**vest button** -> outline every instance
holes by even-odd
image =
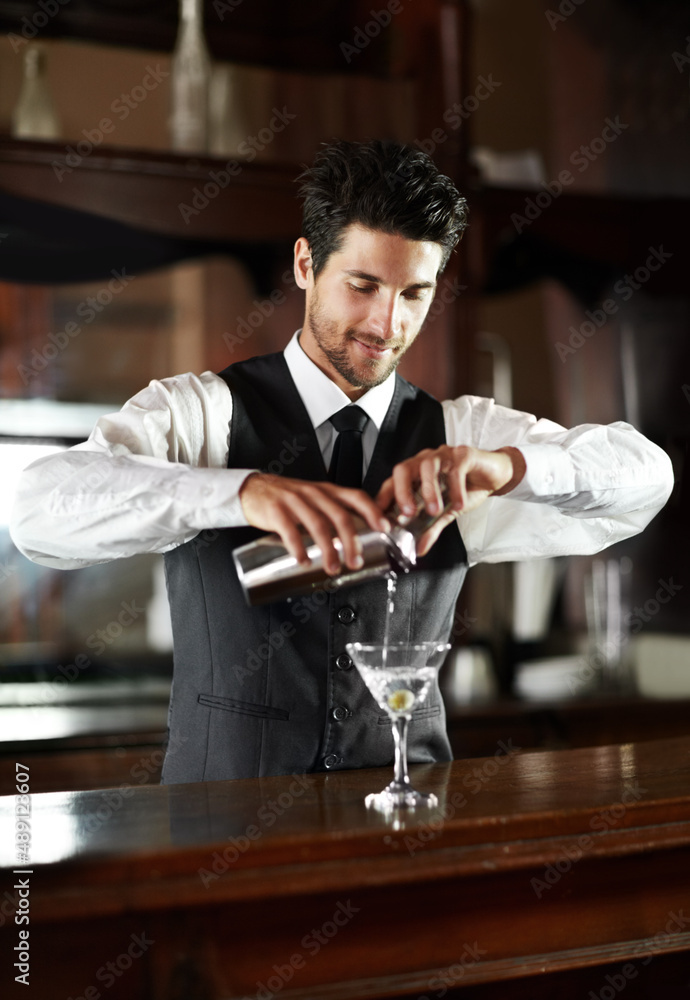
[[[348,654],[344,653],[339,655],[336,659],[336,666],[339,670],[343,670],[343,671],[351,669],[353,662],[351,658]]]
[[[356,615],[354,610],[350,606],[345,606],[338,610],[337,615],[339,621],[343,624],[351,624],[355,619]]]
[[[349,717],[351,713],[349,711],[345,706],[336,706],[332,711],[332,715],[334,719],[338,721],[342,721]]]
[[[325,767],[328,769],[331,769],[339,763],[339,759],[337,755],[331,754],[325,757],[323,762]]]

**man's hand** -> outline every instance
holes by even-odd
[[[363,567],[361,548],[353,513],[360,515],[374,530],[388,530],[390,526],[378,504],[361,490],[345,488],[326,482],[314,482],[260,473],[252,473],[243,483],[239,492],[240,501],[247,521],[253,526],[278,533],[289,552],[303,564],[309,563],[302,537],[303,531],[310,535],[322,550],[326,572],[333,576],[341,571],[341,563],[332,539],[337,535],[342,542],[346,566],[354,571]]]
[[[450,509],[420,539],[418,550],[420,556],[426,554],[447,525],[455,519],[457,513],[472,510],[492,495],[501,495],[510,491],[522,480],[526,467],[523,455],[517,448],[507,447],[492,451],[486,451],[467,446],[444,446],[434,449],[424,449],[416,455],[395,466],[392,477],[384,482],[375,501],[385,511],[395,499],[404,514],[412,514],[415,510],[415,489],[421,494],[428,514],[438,514],[443,508],[439,476],[444,474],[448,487]]]

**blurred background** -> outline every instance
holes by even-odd
[[[598,556],[475,567],[459,600],[451,654],[443,676],[456,755],[492,753],[507,720],[525,747],[581,745],[684,733],[690,696],[687,451],[690,424],[689,301],[686,242],[690,219],[690,27],[685,0],[395,0],[370,2],[201,0],[0,2],[0,447],[4,486],[0,506],[0,748],[42,762],[44,788],[95,787],[123,780],[146,746],[156,755],[149,774],[157,781],[172,663],[170,631],[161,558],[143,557],[66,573],[29,564],[13,547],[6,527],[16,474],[36,456],[84,440],[99,415],[115,410],[150,380],[186,371],[220,370],[235,361],[282,348],[301,321],[302,300],[291,279],[292,246],[301,226],[294,180],[325,140],[391,137],[420,145],[454,179],[470,202],[470,227],[444,277],[424,331],[400,371],[441,400],[469,391],[565,424],[628,420],[669,452],[677,475],[673,498],[644,534]]]

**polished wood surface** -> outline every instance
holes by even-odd
[[[281,969],[280,995],[289,998],[420,996],[445,974],[467,986],[499,982],[506,998],[520,979],[638,962],[680,952],[690,961],[690,911],[685,919],[690,881],[690,739],[553,752],[515,753],[507,741],[491,757],[412,768],[414,782],[440,796],[439,810],[386,817],[365,809],[363,796],[388,781],[388,769],[173,786],[144,787],[33,796],[31,906],[35,982],[39,982],[39,958],[51,954],[51,981],[57,997],[98,985],[97,970],[126,952],[135,933],[154,941],[108,989],[108,997],[260,997],[260,986]],[[0,799],[1,855],[4,885],[10,890],[15,862],[11,831],[15,799]],[[175,993],[179,982],[196,984]]]
[[[86,790],[108,787],[135,780],[139,784],[142,771],[141,761],[145,760],[146,783],[159,783],[167,725],[167,699],[141,700],[137,703],[101,705],[69,704],[49,706],[0,706],[0,796],[12,793],[14,780],[7,763],[19,759],[30,765],[33,792]],[[513,745],[524,750],[574,748],[686,736],[690,727],[690,699],[651,699],[633,695],[529,702],[511,698],[457,705],[449,693],[446,706],[448,731],[454,757],[461,759],[491,755],[502,740],[511,740]]]
[[[564,749],[590,747],[617,743],[640,742],[690,735],[690,698],[649,698],[634,694],[598,694],[590,697],[531,701],[509,698],[459,705],[449,697],[446,701],[447,725],[454,756],[460,758],[486,755],[494,750],[499,739],[510,736],[515,744],[525,749]]]
[[[167,702],[158,704],[117,703],[97,705],[38,705],[0,707],[0,753],[39,750],[75,749],[93,745],[93,741],[112,742],[111,738],[126,735],[156,733],[162,738],[166,731],[168,706]]]
[[[0,708],[0,797],[14,792],[14,761],[21,761],[30,768],[32,792],[96,789],[133,781],[159,782],[167,733],[167,701],[141,698],[138,704],[113,701],[109,704],[5,705]]]

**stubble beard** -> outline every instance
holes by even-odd
[[[357,332],[350,328],[345,332],[343,344],[338,344],[338,332],[336,322],[323,316],[318,300],[312,303],[307,319],[315,341],[334,369],[353,387],[370,389],[384,382],[397,367],[410,344],[393,349],[390,359],[383,366],[381,360],[363,357],[357,366],[352,363],[348,349],[348,342],[356,337],[377,347],[389,346],[386,342],[379,338],[362,335],[358,337]]]

